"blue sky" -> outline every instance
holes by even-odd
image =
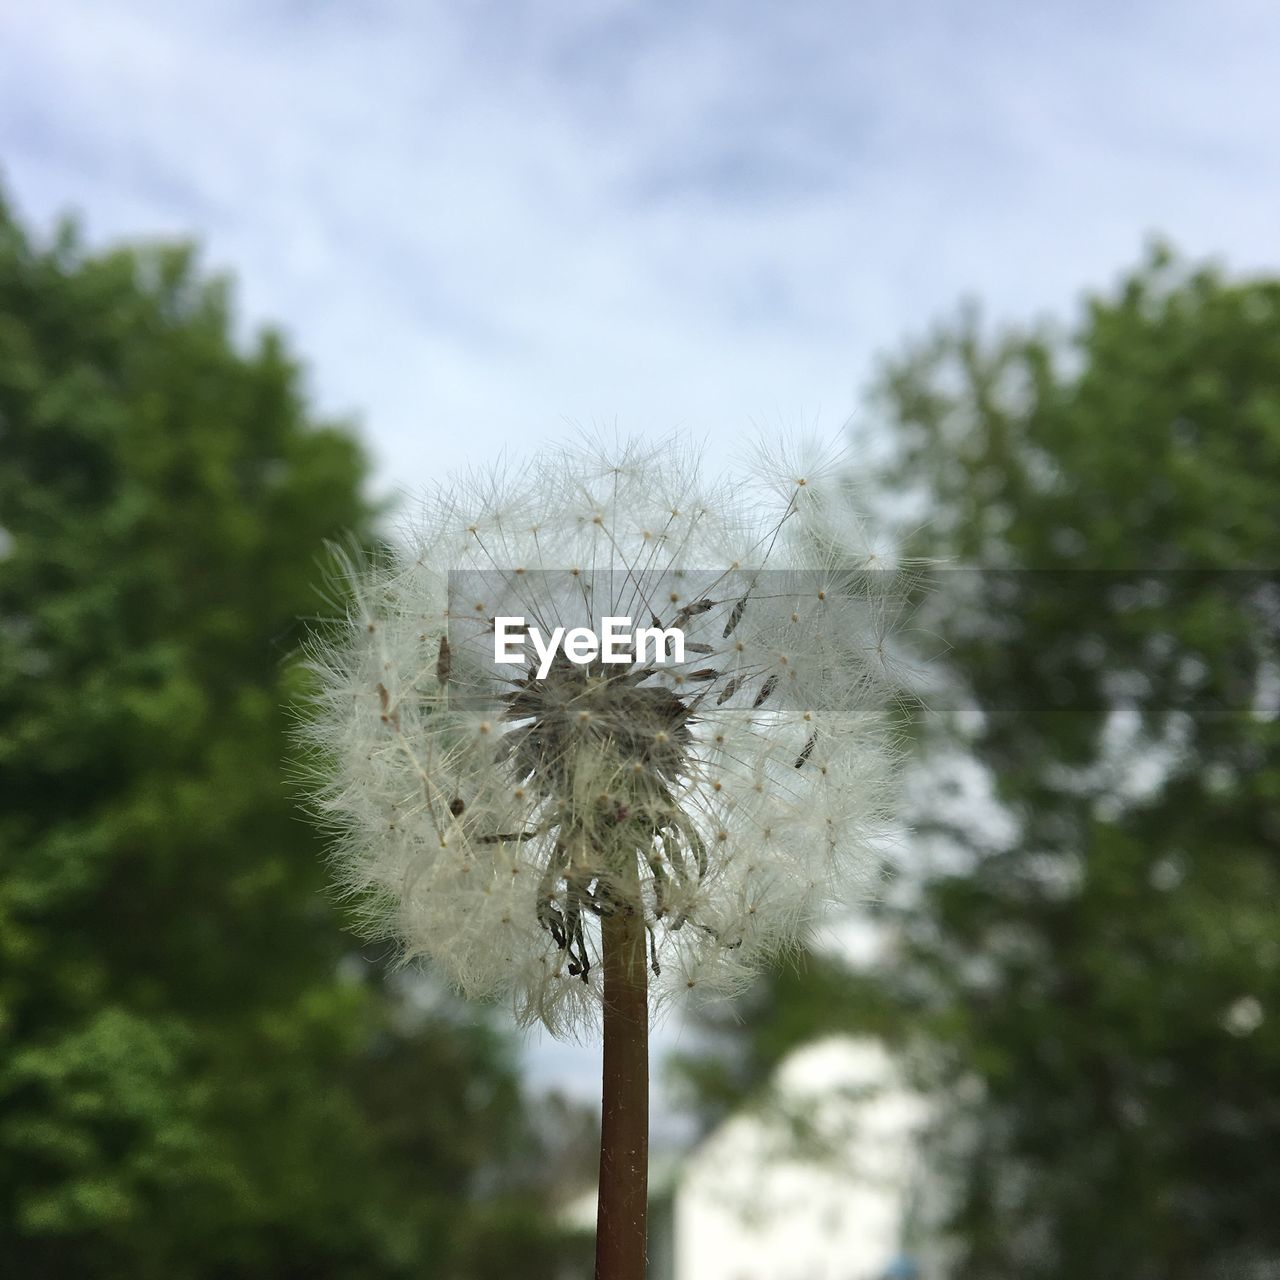
[[[686,428],[727,459],[746,432],[814,428],[833,436],[860,405],[875,359],[977,295],[998,319],[1068,316],[1083,287],[1107,287],[1157,231],[1194,256],[1219,256],[1236,270],[1277,269],[1280,246],[1280,7],[1270,0],[1019,3],[1009,0],[790,3],[551,0],[443,4],[409,0],[47,1],[0,6],[0,173],[21,213],[40,228],[68,208],[82,212],[90,238],[197,235],[210,265],[235,271],[245,323],[280,322],[308,363],[317,403],[361,420],[383,487],[417,488],[455,467],[532,449],[578,422],[659,435]],[[595,1080],[595,1050],[539,1058],[547,1073]]]

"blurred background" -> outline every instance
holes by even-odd
[[[300,812],[289,782],[288,709],[306,690],[293,659],[309,622],[335,606],[316,589],[326,537],[389,537],[417,491],[460,467],[519,459],[582,426],[657,437],[688,431],[726,468],[758,437],[805,431],[850,442],[849,468],[889,546],[934,560],[900,644],[930,658],[931,692],[911,707],[903,834],[886,853],[884,888],[739,1002],[668,1021],[656,1040],[653,1272],[655,1280],[1280,1277],[1280,642],[1280,89],[1280,11],[1260,0],[1119,5],[632,3],[52,3],[0,9],[0,1274],[27,1277],[571,1279],[589,1274],[599,1050],[519,1037],[503,1011],[461,1006],[423,974],[392,974],[327,891],[322,839]]]

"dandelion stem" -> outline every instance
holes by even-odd
[[[602,918],[604,989],[603,1018],[603,1086],[595,1280],[644,1280],[646,1269],[646,1232],[648,1161],[648,1011],[645,926],[642,915],[628,904]]]

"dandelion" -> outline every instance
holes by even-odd
[[[320,693],[305,733],[314,751],[317,809],[338,834],[333,861],[342,885],[363,903],[371,927],[397,940],[406,958],[424,957],[468,997],[510,999],[519,1018],[569,1036],[603,1023],[605,1080],[597,1275],[617,1278],[643,1274],[648,1027],[652,1012],[673,996],[732,993],[805,933],[827,904],[857,896],[876,876],[876,844],[889,818],[895,757],[883,639],[898,594],[894,576],[857,553],[858,521],[828,459],[804,454],[763,456],[750,477],[706,482],[697,455],[667,444],[549,450],[515,475],[474,475],[435,492],[402,547],[370,569],[347,564],[353,605],[343,626],[311,647]]]

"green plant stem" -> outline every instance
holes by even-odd
[[[648,1010],[645,926],[641,915],[629,907],[602,918],[604,989],[602,1119],[595,1280],[644,1280],[646,1269],[646,1237],[648,1161]]]

